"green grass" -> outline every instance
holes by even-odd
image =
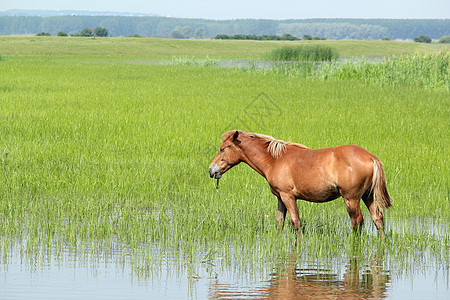
[[[316,148],[352,143],[361,145],[379,157],[384,163],[389,191],[394,200],[392,208],[387,211],[387,239],[380,241],[376,236],[366,208],[362,207],[366,223],[355,254],[350,221],[341,199],[323,205],[299,201],[300,214],[305,230],[305,241],[298,245],[302,254],[317,260],[346,260],[348,255],[358,255],[369,261],[373,251],[384,251],[390,265],[402,271],[404,266],[418,267],[417,261],[427,255],[434,266],[448,265],[450,204],[449,196],[448,90],[399,85],[394,87],[371,85],[356,79],[332,78],[326,81],[271,73],[253,72],[231,69],[133,64],[129,57],[64,56],[11,54],[6,51],[2,40],[0,52],[8,57],[0,62],[0,196],[0,235],[4,244],[11,240],[24,241],[23,248],[35,249],[68,245],[75,248],[86,242],[100,248],[118,245],[131,252],[137,266],[151,266],[161,252],[168,251],[194,261],[198,268],[205,257],[222,258],[221,266],[234,266],[240,271],[266,268],[278,257],[288,257],[294,247],[293,234],[289,223],[280,235],[274,227],[277,204],[264,179],[246,165],[239,165],[224,175],[218,193],[208,175],[208,167],[219,146],[221,133],[234,128],[268,134],[283,140],[297,142]],[[31,38],[1,38],[29,42]],[[432,231],[422,230],[428,226],[440,229]],[[79,40],[83,43],[94,43],[98,40]],[[418,250],[411,254],[411,244]],[[395,228],[404,223],[403,231]]]
[[[317,45],[335,48],[341,57],[360,56],[389,56],[397,54],[432,53],[438,52],[442,49],[448,49],[448,44],[428,44],[408,42],[386,41],[309,41],[287,42],[265,41],[237,41],[215,40],[184,40],[141,38],[80,38],[40,37],[22,37],[0,36],[0,55],[16,55],[69,56],[98,56],[121,57],[150,57],[158,59],[176,56],[187,56],[231,58],[266,58],[272,50],[284,45],[290,46],[307,45]]]

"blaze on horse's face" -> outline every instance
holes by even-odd
[[[241,162],[241,149],[237,146],[241,143],[238,139],[239,132],[237,131],[224,141],[221,146],[217,154],[213,160],[209,168],[209,173],[211,178],[220,179],[224,173],[232,167],[236,165]]]

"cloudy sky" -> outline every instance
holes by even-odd
[[[311,18],[409,18],[413,19],[422,18],[450,18],[450,0],[310,0],[193,0],[189,1],[173,0],[127,0],[123,1],[109,0],[20,0],[0,0],[0,11],[11,9],[81,10],[133,12],[149,13],[164,16],[217,19],[257,18],[272,19],[287,19],[296,18],[300,19]]]

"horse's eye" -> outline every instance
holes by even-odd
[[[220,152],[224,152],[225,148],[220,148]]]

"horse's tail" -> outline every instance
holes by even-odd
[[[374,167],[373,172],[373,176],[371,190],[375,204],[380,210],[384,208],[385,209],[389,208],[392,204],[391,203],[391,198],[387,191],[385,174],[383,169],[383,165],[381,161],[376,158],[373,158]]]

